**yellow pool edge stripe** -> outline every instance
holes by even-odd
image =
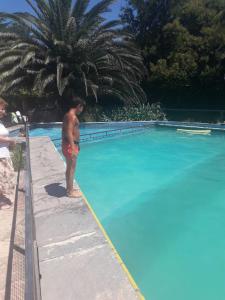
[[[120,256],[112,242],[105,230],[103,226],[95,213],[86,197],[76,181],[75,179],[74,182],[79,188],[81,192],[83,200],[85,201],[85,203],[93,216],[96,222],[103,234],[111,248],[112,249],[116,259],[122,268],[128,279],[131,285],[134,289],[138,296],[140,300],[145,300],[145,298],[142,294],[139,288],[134,279],[130,273],[128,269]],[[63,162],[65,167],[66,167],[66,163],[65,162],[59,153],[59,152],[53,142],[50,140],[53,145],[56,152],[58,153],[60,158]]]
[[[89,209],[102,232],[106,239],[112,249],[117,260],[121,266],[123,270],[127,276],[132,286],[135,290],[140,300],[145,300],[144,296],[142,295],[140,290],[125,264],[120,256],[117,251],[111,240],[105,230],[103,226],[97,216],[89,203],[89,202],[83,192],[81,191],[84,200]]]

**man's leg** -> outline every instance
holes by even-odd
[[[76,157],[72,157],[74,158],[69,159],[71,158],[66,158],[66,162],[67,166],[66,171],[66,184],[67,192],[69,192],[69,193],[73,191],[73,184],[75,171],[76,165]]]
[[[66,183],[67,195],[70,197],[78,197],[82,196],[79,190],[74,190],[73,186],[75,170],[76,166],[76,159],[75,155],[72,159],[66,158],[66,162],[67,166],[66,171]]]

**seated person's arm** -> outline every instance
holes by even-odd
[[[3,143],[8,143],[14,145],[15,143],[15,142],[12,138],[1,136],[0,137],[0,142]]]

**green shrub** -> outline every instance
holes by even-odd
[[[163,112],[161,108],[160,103],[155,103],[151,104],[145,104],[138,106],[127,106],[111,109],[113,110],[107,111],[103,111],[100,115],[100,120],[98,121],[106,121],[104,122],[111,121],[140,121],[161,120],[166,120],[166,116],[164,112]]]
[[[11,156],[13,164],[14,170],[17,171],[19,170],[19,166],[21,169],[24,169],[25,163],[25,159],[23,155],[23,149],[22,144],[17,144],[13,150],[12,149],[12,154]]]

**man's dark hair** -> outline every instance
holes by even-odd
[[[70,100],[69,98],[69,107],[71,108],[75,108],[79,105],[85,106],[86,104],[86,102],[82,99],[81,98],[76,96],[72,96]]]

